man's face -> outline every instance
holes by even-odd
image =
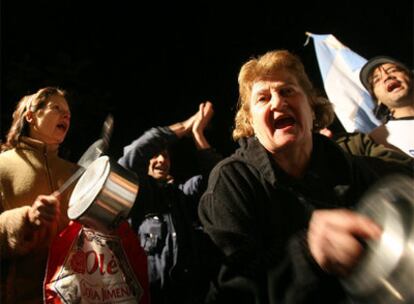
[[[148,175],[152,176],[154,179],[161,180],[166,180],[169,175],[170,167],[170,159],[169,154],[167,150],[164,150],[164,151],[157,155],[153,156],[150,160],[150,161],[148,169]]]
[[[406,70],[393,63],[386,63],[379,66],[372,72],[371,81],[373,92],[379,102],[387,106],[390,110],[397,108],[404,107],[413,103],[413,87],[412,80]]]

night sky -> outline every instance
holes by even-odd
[[[115,124],[109,155],[114,158],[119,157],[124,146],[151,126],[166,125],[183,120],[196,111],[200,102],[206,100],[213,101],[216,114],[206,134],[212,145],[226,156],[236,147],[230,138],[237,97],[237,74],[242,64],[251,57],[275,49],[288,49],[301,57],[314,84],[323,91],[323,87],[312,42],[304,48],[306,30],[318,34],[334,34],[340,41],[365,58],[383,54],[395,57],[413,67],[413,1],[386,2],[370,1],[278,1],[227,2],[194,1],[190,4],[155,1],[144,4],[145,1],[135,1],[1,0],[1,136],[3,140],[10,125],[13,108],[20,97],[47,85],[55,85],[69,91],[72,110],[72,125],[62,150],[67,158],[76,162],[89,145],[99,138],[103,121],[108,113],[113,113]],[[177,175],[191,174],[193,147],[190,139],[185,139],[173,150]]]

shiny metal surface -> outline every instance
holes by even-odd
[[[78,161],[77,164],[85,169],[94,161],[98,158],[103,155],[106,149],[105,143],[104,143],[103,139],[98,139],[98,140],[88,147],[88,149],[86,150]]]
[[[135,175],[118,164],[110,160],[108,156],[101,156],[91,164],[76,184],[69,202],[68,215],[70,219],[78,221],[85,225],[100,231],[107,232],[115,228],[122,219],[126,219],[134,203],[139,190],[138,181]]]
[[[349,294],[359,303],[391,304],[396,303],[414,303],[414,179],[402,176],[391,176],[384,179],[374,186],[361,200],[357,210],[371,218],[382,227],[383,233],[379,241],[366,241],[366,254],[353,273],[348,277],[342,280],[343,285]]]

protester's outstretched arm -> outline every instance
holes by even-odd
[[[210,144],[207,140],[204,133],[205,129],[210,122],[214,114],[213,105],[209,100],[205,102],[200,104],[198,113],[194,122],[192,130],[193,138],[196,146],[198,150],[198,160],[200,168],[202,173],[205,177],[205,181],[207,181],[208,175],[212,169],[219,161],[223,159],[223,156],[219,153]]]
[[[168,127],[171,131],[175,133],[175,135],[179,138],[181,138],[190,134],[191,131],[196,117],[198,113],[199,112],[197,112],[187,119],[183,121],[179,122],[176,123],[169,126]]]
[[[211,119],[214,114],[213,106],[210,101],[205,101],[207,102],[200,103],[198,112],[194,116],[194,121],[192,127],[192,136],[197,149],[197,159],[201,175],[192,178],[182,185],[182,189],[185,194],[194,196],[201,195],[204,191],[207,184],[209,174],[212,169],[219,161],[223,159],[222,155],[218,153],[215,149],[211,147],[205,136],[204,131],[210,122]],[[197,203],[198,199],[196,199]]]
[[[190,117],[182,122],[178,122],[174,124],[169,126],[169,129],[175,133],[178,138],[181,138],[185,136],[192,135],[197,149],[206,149],[210,148],[210,145],[205,137],[204,132],[205,128],[209,123],[214,113],[213,106],[210,101],[200,103],[198,111]]]
[[[195,113],[185,120],[180,122],[175,123],[166,127],[160,127],[152,128],[135,140],[129,145],[124,147],[123,156],[117,161],[123,166],[136,172],[147,173],[148,161],[153,156],[168,148],[168,146],[184,136],[190,136],[193,131],[193,125],[197,119],[197,124],[196,131],[198,140],[203,147],[210,147],[202,133],[205,127],[212,115],[212,106],[211,104],[204,110],[204,114],[200,113],[200,109]],[[201,109],[206,107],[200,105]]]

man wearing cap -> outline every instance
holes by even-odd
[[[393,58],[385,56],[379,56],[371,59],[361,68],[360,77],[361,82],[371,95],[376,103],[374,111],[375,115],[384,123],[372,131],[370,135],[375,142],[400,150],[414,158],[414,106],[413,83],[413,72],[405,65],[399,61]]]

